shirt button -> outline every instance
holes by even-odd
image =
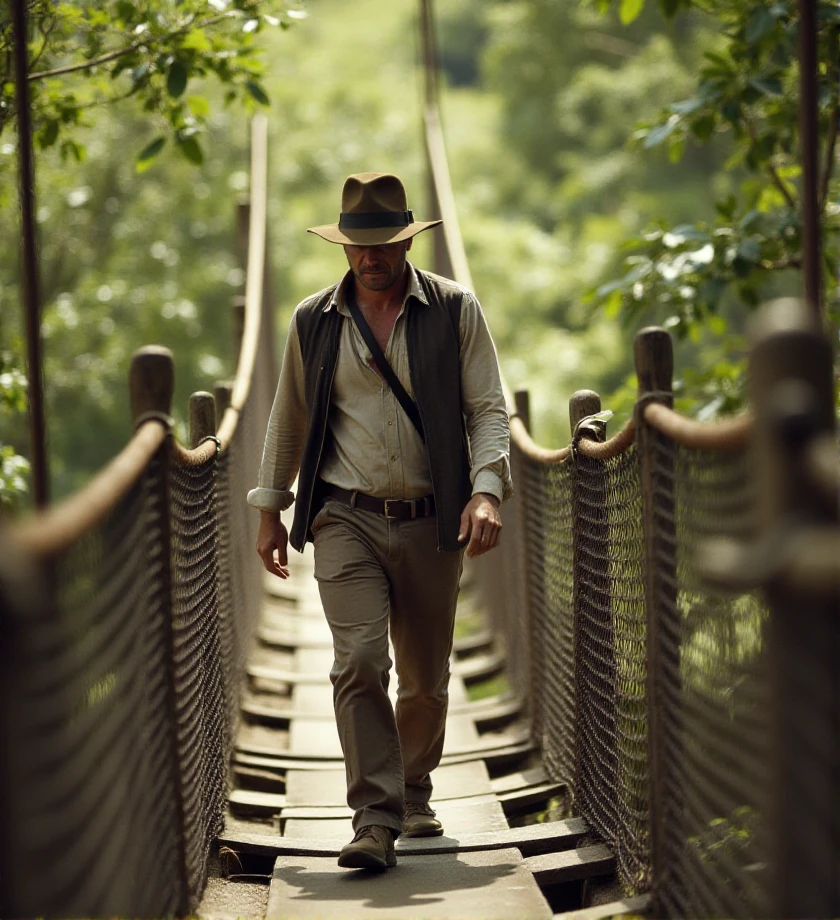
[[[391,461],[394,462],[395,462],[397,458],[395,457],[397,456],[393,455],[391,457]]]
[[[393,421],[389,420],[388,422],[388,426],[392,426],[393,425]]]

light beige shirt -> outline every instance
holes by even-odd
[[[416,498],[433,492],[428,455],[422,440],[386,382],[370,365],[371,355],[351,317],[344,294],[350,276],[348,272],[324,310],[336,309],[344,316],[328,420],[329,431],[318,475],[336,486],[381,498]],[[463,287],[460,320],[461,397],[472,460],[470,475],[474,493],[484,491],[504,501],[512,492],[509,462],[509,421],[504,400],[496,352],[477,298]],[[294,501],[293,484],[297,475],[307,429],[303,360],[294,316],[286,343],[282,368],[268,427],[257,487],[248,493],[248,502],[259,509],[285,511]],[[384,354],[412,399],[406,336],[406,315],[409,310],[422,308],[428,303],[413,266],[408,263],[409,279],[403,303]]]

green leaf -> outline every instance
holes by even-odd
[[[680,120],[679,115],[671,115],[665,123],[657,126],[648,132],[643,146],[647,149],[656,146],[664,141],[672,134]]]
[[[246,83],[246,87],[250,95],[260,104],[266,106],[270,106],[270,100],[262,86],[254,80],[248,80]]]
[[[644,0],[621,0],[619,13],[621,21],[624,25],[628,25],[634,21],[640,14],[644,6]]]
[[[181,47],[188,50],[205,51],[209,51],[212,46],[205,32],[201,29],[191,29],[186,35],[181,43]]]
[[[687,115],[693,113],[704,105],[704,100],[697,97],[691,98],[674,103],[670,106],[670,110],[674,113],[682,115]]]
[[[177,98],[181,96],[186,88],[188,77],[188,71],[185,65],[179,60],[175,59],[170,66],[167,78],[167,90],[170,96]]]
[[[759,42],[771,32],[776,27],[776,19],[773,15],[770,10],[764,7],[761,7],[753,13],[748,22],[745,29],[745,38],[748,44],[755,44]]]
[[[60,123],[58,119],[50,119],[39,133],[38,137],[41,148],[47,148],[53,146],[57,140]]]
[[[757,239],[753,238],[749,238],[742,241],[737,248],[737,256],[747,262],[756,263],[760,261],[761,256],[760,245]]]
[[[660,7],[664,16],[669,19],[673,19],[679,8],[680,4],[680,0],[660,0]]]
[[[177,138],[177,144],[180,151],[189,161],[197,165],[203,164],[203,153],[197,139],[192,135],[182,135]]]
[[[716,119],[714,115],[709,114],[696,118],[690,122],[690,129],[693,135],[700,141],[706,141],[713,134],[716,123]]]
[[[152,165],[152,161],[156,158],[163,148],[166,142],[166,136],[159,136],[142,150],[136,160],[136,168],[138,172],[143,172]]]
[[[755,77],[748,80],[749,85],[765,95],[776,97],[781,97],[783,94],[783,87],[781,81],[775,77]]]
[[[685,149],[685,136],[681,135],[676,137],[672,136],[669,143],[668,154],[669,161],[672,163],[679,163],[683,156]]]
[[[206,97],[198,95],[190,95],[187,99],[187,104],[193,115],[197,118],[206,118],[210,112],[210,105]]]

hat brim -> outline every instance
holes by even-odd
[[[404,227],[397,227],[362,229],[340,230],[337,224],[326,225],[308,228],[307,232],[312,233],[331,243],[350,245],[373,246],[399,242],[409,239],[423,231],[440,225],[443,220],[416,221]]]

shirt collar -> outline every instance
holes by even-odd
[[[323,309],[324,313],[335,307],[341,313],[349,314],[346,304],[346,298],[345,294],[347,285],[353,280],[352,270],[348,270],[337,286],[330,300]],[[417,271],[411,263],[407,261],[408,275],[408,282],[403,303],[404,308],[409,298],[413,297],[422,303],[428,305],[428,300],[420,283]]]

